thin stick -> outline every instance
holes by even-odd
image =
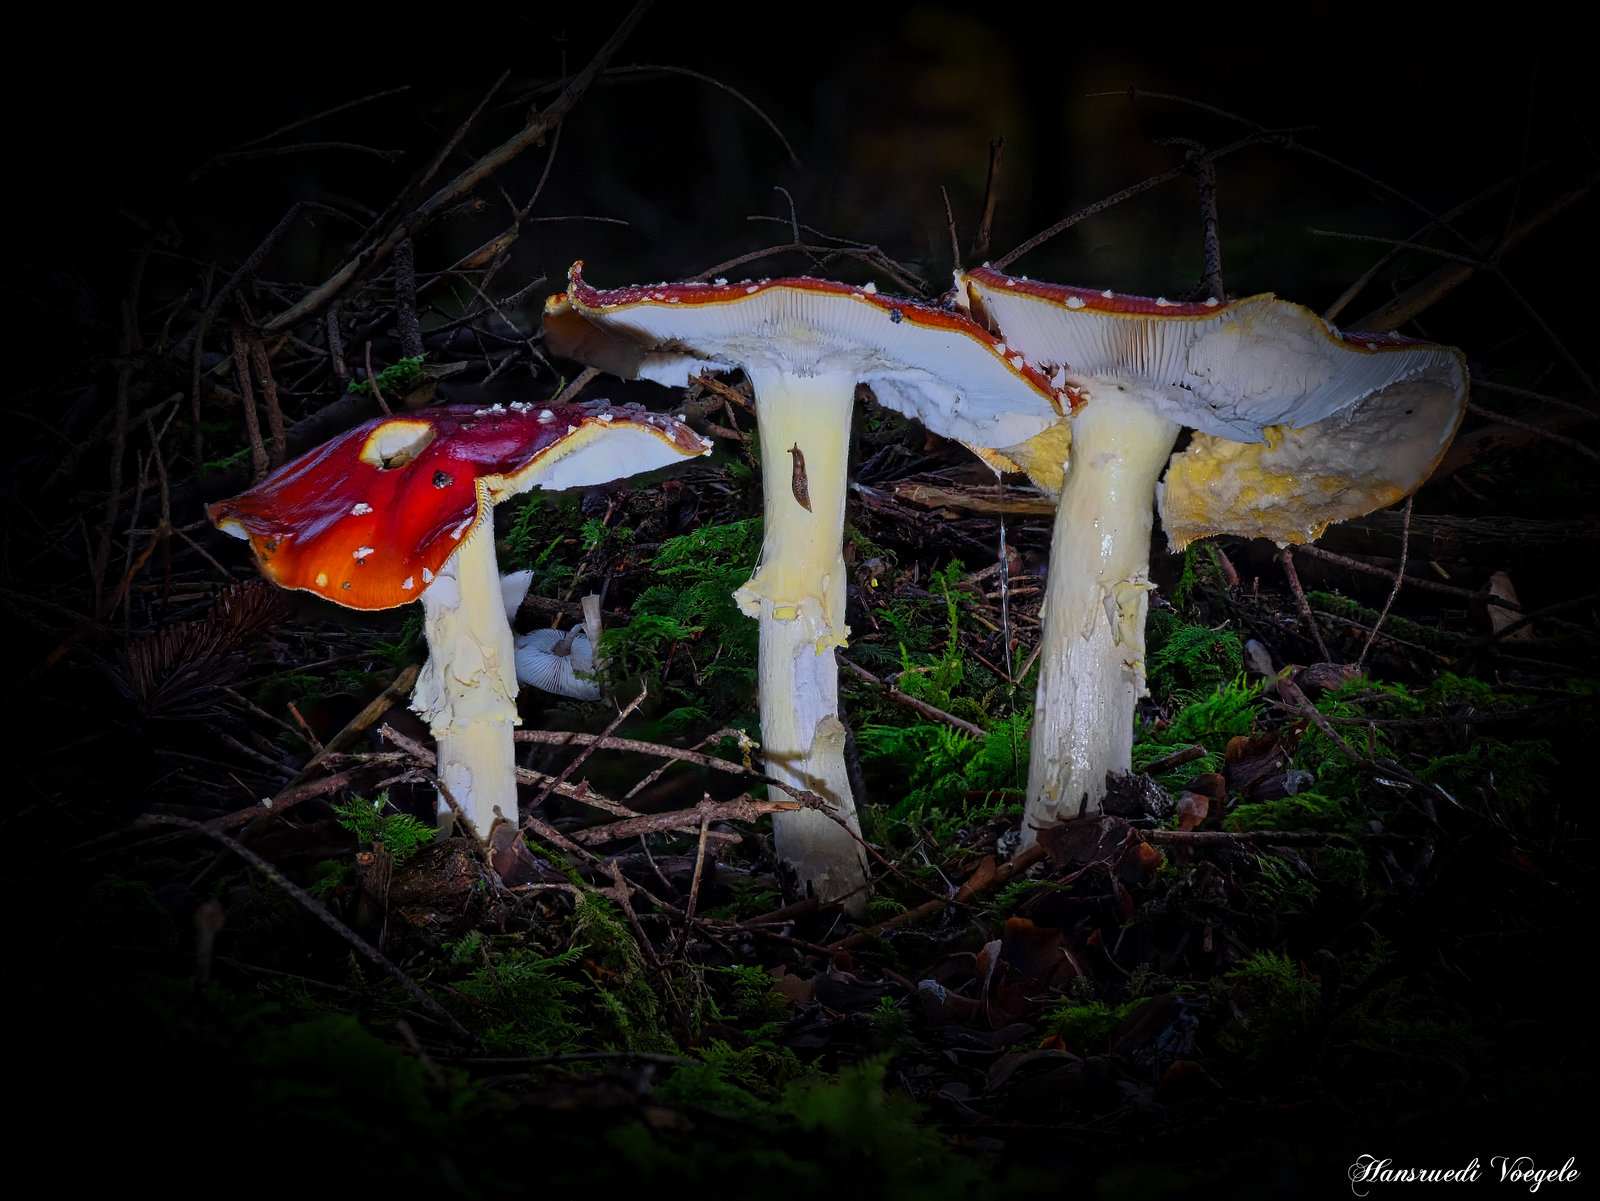
[[[337,113],[410,90],[411,84],[404,84],[366,95],[357,99],[346,101],[289,123],[257,137],[242,143],[203,165],[186,178],[180,188],[186,187],[210,169],[213,164],[230,153],[251,148]]]
[[[990,143],[990,159],[982,214],[970,250],[973,261],[982,262],[989,253],[993,222],[997,205],[998,192],[1005,139],[1002,135]]]
[[[1377,276],[1405,252],[1397,246],[1381,256],[1356,279],[1344,291],[1322,314],[1323,319],[1333,324],[1348,304],[1358,297]],[[1462,216],[1480,204],[1494,197],[1520,179],[1522,172],[1515,176],[1504,179],[1465,201],[1443,214],[1443,220],[1452,221]],[[1430,221],[1411,235],[1409,242],[1417,242],[1437,228],[1437,223]],[[1535,166],[1539,168],[1550,165],[1555,159],[1548,159]]]
[[[937,708],[896,688],[892,683],[887,682],[846,659],[839,657],[840,663],[866,682],[882,689],[897,703],[944,723],[977,739],[986,738],[986,732],[981,727]]]
[[[1177,178],[1190,169],[1185,163],[1129,186],[1066,217],[1018,246],[993,263],[995,270],[1003,270],[1018,258],[1091,216],[1151,189]],[[1278,140],[1295,130],[1267,131],[1252,134],[1212,153],[1210,157],[1213,161],[1251,145],[1265,141]]]
[[[1600,453],[1574,438],[1555,433],[1544,427],[1484,409],[1469,401],[1465,405],[1466,410],[1480,416],[1488,418],[1500,424],[1528,431],[1537,437],[1566,447],[1596,461],[1600,461]]]
[[[624,796],[625,801],[631,799],[658,779],[675,764],[684,761],[678,756],[674,755],[654,769],[631,788]],[[698,751],[709,745],[720,740],[724,736],[721,730],[709,735],[689,750]]]
[[[788,203],[789,209],[789,217],[793,240],[793,244],[798,246],[800,242],[800,231],[795,204],[792,196],[788,190],[780,185],[774,185],[774,189],[783,194]]]
[[[1204,252],[1204,272],[1202,282],[1209,295],[1220,302],[1226,301],[1221,265],[1221,253],[1215,170],[1212,158],[1201,150],[1190,155],[1190,167],[1195,179],[1202,220]]]
[[[1589,420],[1600,420],[1600,413],[1592,407],[1527,389],[1475,377],[1472,382],[1475,391],[1490,390],[1526,398],[1543,404],[1560,407],[1578,414]]]
[[[958,237],[953,212],[947,190],[942,184],[940,189],[946,211],[948,231],[952,250],[952,260],[955,272],[959,272],[963,269]]]
[[[636,816],[630,819],[575,831],[571,836],[576,843],[590,844],[618,841],[650,834],[681,831],[713,821],[740,821],[752,823],[771,813],[796,811],[807,806],[796,800],[756,801],[746,794],[725,803],[703,800],[692,809]]]
[[[588,64],[546,110],[530,116],[523,129],[479,159],[429,197],[410,214],[405,225],[387,231],[348,260],[325,281],[292,306],[265,324],[269,332],[292,326],[339,294],[357,275],[390,253],[398,242],[419,232],[430,220],[521,153],[548,135],[566,116],[651,7],[651,0],[639,0]]]
[[[412,663],[402,670],[388,687],[376,698],[368,704],[322,747],[290,780],[287,788],[291,789],[310,777],[327,756],[343,750],[367,730],[393,706],[410,692],[420,673],[420,666]]]
[[[344,346],[340,331],[340,319],[342,312],[342,302],[336,300],[329,308],[326,317],[326,334],[332,367],[336,377],[343,386],[349,384],[349,373],[344,356]]]
[[[547,798],[557,785],[566,781],[570,775],[590,757],[599,743],[610,737],[628,716],[640,705],[647,695],[646,687],[627,706],[622,709],[601,734],[598,740],[585,747],[552,783],[546,785],[535,800],[532,807],[537,808]]]
[[[933,899],[829,945],[829,951],[847,950],[897,928],[918,922],[949,906],[966,904],[972,897],[1008,882],[1045,858],[1043,846],[1036,844],[990,872],[984,872],[982,865],[951,896]]]
[[[690,750],[626,738],[560,731],[516,730],[514,737],[517,742],[533,742],[555,745],[575,745],[595,747],[600,749],[630,751],[690,762],[705,767],[730,773],[760,777],[760,773],[743,764],[700,754]]]
[[[106,571],[110,563],[110,554],[122,496],[122,475],[127,433],[129,429],[130,386],[133,367],[132,351],[133,321],[125,302],[121,310],[121,335],[119,341],[119,359],[115,406],[115,421],[108,496],[105,521],[98,549],[93,559],[95,598],[98,605],[102,598]]]
[[[514,1067],[596,1061],[638,1062],[680,1066],[696,1064],[700,1061],[666,1053],[622,1050],[596,1050],[564,1053],[535,1057],[513,1058],[487,1057],[444,1057],[446,1062],[482,1066]]]
[[[274,469],[284,464],[286,455],[285,423],[269,358],[262,340],[252,336],[248,341],[251,359],[258,380],[261,386],[272,440],[270,463]]]
[[[385,415],[393,415],[391,410],[381,391],[376,374],[373,369],[371,349],[373,348],[369,339],[365,345],[365,364],[368,383],[374,396]]]
[[[702,875],[710,816],[709,814],[704,814],[701,819],[695,864],[689,895],[685,907],[685,923],[692,922],[696,907]]]
[[[742,93],[713,77],[685,67],[656,64],[636,64],[628,66],[609,68],[603,73],[608,76],[647,72],[658,72],[685,76],[707,84],[733,96],[753,112],[769,129],[781,143],[792,165],[801,168],[802,163],[778,125],[762,110]]]
[[[1388,614],[1403,584],[1409,545],[1409,535],[1414,497],[1408,495],[1403,516],[1401,550],[1393,587],[1356,660],[1355,667],[1359,673],[1384,620]]]
[[[413,244],[409,237],[396,245],[392,256],[395,278],[394,286],[396,323],[399,335],[401,355],[407,358],[421,358],[424,352],[421,328],[417,310],[417,296]]]
[[[549,403],[554,404],[562,404],[567,403],[575,397],[585,387],[600,374],[599,368],[586,367]]]
[[[1541,210],[1526,219],[1494,245],[1489,259],[1445,264],[1398,296],[1365,315],[1347,328],[1380,332],[1394,329],[1421,313],[1472,277],[1481,267],[1486,266],[1498,273],[1496,265],[1504,254],[1549,221],[1580,200],[1600,182],[1600,174],[1592,174]],[[1445,217],[1434,218],[1433,226],[1454,232]],[[1468,242],[1468,248],[1476,251],[1481,249]]]
[[[138,819],[138,824],[157,824],[176,825],[202,834],[214,840],[262,873],[320,921],[341,936],[350,946],[387,973],[398,983],[437,1021],[465,1044],[476,1048],[481,1046],[476,1038],[409,976],[298,886],[284,877],[267,861],[231,837],[202,823],[171,815],[147,814]]]
[[[539,772],[518,766],[515,770],[516,782],[520,785],[552,789],[559,795],[604,811],[625,819],[631,819],[639,816],[635,811],[610,800],[587,786],[587,782],[575,786]],[[413,759],[429,767],[436,764],[436,755],[420,743],[402,734],[389,725],[384,725],[379,731],[381,736],[403,750]]]
[[[255,409],[254,393],[249,370],[249,352],[243,329],[235,324],[232,329],[233,362],[240,391],[244,418],[252,456],[253,482],[258,483],[267,475],[269,459],[261,434],[258,416]]]
[[[1145,766],[1142,770],[1143,774],[1153,776],[1162,774],[1177,767],[1204,757],[1206,753],[1205,747],[1198,745],[1191,745],[1179,749]]]
[[[1331,661],[1329,652],[1323,640],[1314,615],[1305,596],[1293,562],[1292,549],[1286,545],[1280,552],[1279,557],[1300,610],[1324,662]]]
[[[224,830],[249,823],[261,817],[280,813],[306,801],[335,792],[355,782],[367,769],[361,767],[322,777],[311,782],[293,783],[258,804],[228,813],[205,823],[211,829]]]
[[[207,266],[203,281],[200,304],[202,313],[197,325],[191,365],[191,410],[193,422],[193,437],[194,461],[197,466],[204,462],[203,447],[201,384],[204,341],[210,324],[206,315],[217,265],[213,262]]]

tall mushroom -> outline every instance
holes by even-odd
[[[769,775],[822,795],[853,829],[858,829],[843,754],[845,731],[839,719],[834,648],[846,644],[844,564],[841,551],[850,424],[856,385],[866,383],[880,404],[921,420],[930,430],[979,446],[1011,446],[1047,430],[1061,415],[1060,394],[1040,372],[958,311],[877,295],[875,288],[804,278],[706,284],[681,283],[598,291],[583,282],[580,263],[572,268],[569,290],[546,304],[546,337],[552,349],[619,375],[681,386],[696,372],[742,368],[753,386],[762,456],[764,535],[760,567],[735,596],[743,611],[760,621],[760,685],[763,752]],[[774,816],[778,854],[810,892],[824,901],[851,895],[853,909],[864,908],[865,858],[855,838],[824,815],[806,811]]]
[[[497,814],[515,822],[517,813],[513,734],[517,685],[506,595],[496,570],[492,506],[530,488],[558,489],[595,484],[709,453],[710,445],[679,421],[632,407],[611,408],[602,402],[584,405],[447,406],[368,421],[288,464],[245,493],[208,506],[207,515],[221,530],[248,540],[264,575],[285,588],[310,591],[345,607],[373,611],[421,600],[430,655],[413,693],[412,707],[428,721],[437,743],[439,779],[466,812],[478,836],[487,839]],[[441,821],[451,813],[441,797]]]
[[[1135,701],[1144,691],[1144,639],[1152,507],[1158,504],[1171,547],[1179,550],[1198,537],[1226,533],[1298,544],[1316,539],[1328,525],[1391,504],[1424,483],[1454,434],[1465,404],[1467,373],[1460,351],[1390,335],[1340,334],[1309,309],[1264,294],[1232,302],[1177,303],[1028,281],[983,268],[957,277],[957,293],[976,318],[1085,398],[1070,417],[1070,460],[1058,432],[1006,453],[1048,491],[1059,492],[1047,592],[1024,831],[1030,843],[1037,829],[1100,806],[1107,772],[1130,770]],[[1184,426],[1197,431],[1183,452],[1170,455],[1177,435]]]

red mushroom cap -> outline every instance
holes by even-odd
[[[279,469],[244,494],[207,506],[208,518],[222,530],[248,539],[264,574],[284,588],[310,591],[346,607],[367,610],[391,608],[417,599],[497,500],[527,488],[531,477],[614,430],[633,429],[666,445],[661,460],[704,453],[708,445],[680,422],[630,406],[513,404],[508,407],[448,406],[368,421]],[[600,482],[659,465],[622,450],[609,477],[592,464],[584,482]]]

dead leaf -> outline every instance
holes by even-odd
[[[1128,823],[1120,817],[1098,816],[1074,819],[1039,831],[1038,840],[1053,868],[1076,867],[1112,858],[1127,838]]]
[[[811,1004],[815,998],[814,979],[803,979],[788,973],[785,965],[778,965],[768,973],[774,977],[773,987],[779,993],[792,1005],[797,1007]]]
[[[1255,782],[1274,773],[1280,773],[1289,766],[1290,758],[1289,751],[1278,732],[1254,736],[1240,735],[1231,739],[1226,748],[1224,770],[1227,787],[1230,792],[1247,793]]]
[[[1293,673],[1292,679],[1304,692],[1311,693],[1335,690],[1355,680],[1362,673],[1356,664],[1344,663],[1318,662],[1299,669]]]
[[[1162,853],[1147,843],[1139,841],[1127,850],[1119,864],[1118,873],[1123,882],[1131,887],[1147,885],[1152,882],[1166,859]]]

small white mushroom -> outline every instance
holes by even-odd
[[[594,651],[586,633],[581,627],[565,632],[545,628],[517,636],[515,656],[517,677],[520,682],[550,693],[586,701],[601,699],[600,682],[593,678],[595,670]]]

